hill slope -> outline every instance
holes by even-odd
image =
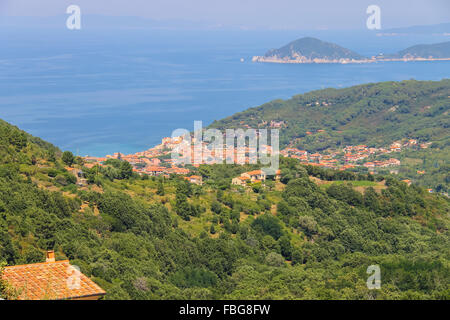
[[[448,114],[450,107],[450,79],[439,81],[417,81],[387,82],[361,85],[342,89],[327,89],[309,92],[286,100],[276,100],[254,108],[249,109],[219,121],[212,123],[211,127],[224,129],[242,127],[246,125],[253,128],[269,128],[271,121],[283,123],[280,133],[280,147],[292,146],[311,152],[333,150],[347,146],[364,144],[370,147],[386,147],[395,141],[403,139],[416,139],[421,143],[431,142],[432,148],[420,151],[420,163],[424,162],[423,167],[411,167],[418,170],[428,170],[427,174],[416,178],[430,182],[429,173],[439,170],[440,178],[434,184],[445,183],[448,187],[450,177],[439,169],[448,168],[448,158],[450,142],[449,132],[450,118]],[[428,162],[424,161],[425,158],[430,158]]]
[[[431,140],[439,140],[447,137],[450,120],[448,116],[449,105],[450,79],[439,81],[418,81],[386,82],[362,85],[341,89],[324,89],[295,96],[288,100],[276,100],[235,114],[222,120],[213,122],[211,127],[218,128],[237,128],[245,124],[255,128],[260,127],[269,127],[263,122],[278,121],[284,121],[287,125],[281,129],[281,141],[284,146],[288,145],[293,139],[306,137],[306,131],[316,131],[322,129],[329,133],[321,136],[310,137],[308,141],[300,142],[300,146],[311,152],[321,150],[338,145],[365,143],[372,146],[383,146],[393,141],[404,137]]]
[[[58,259],[68,259],[107,291],[106,299],[450,299],[447,284],[449,271],[449,200],[439,195],[434,195],[415,185],[408,185],[388,177],[328,171],[300,165],[292,159],[281,159],[282,181],[266,181],[265,186],[255,185],[244,188],[230,185],[231,178],[251,168],[231,165],[200,166],[197,173],[203,177],[204,186],[191,185],[178,176],[167,178],[112,173],[127,166],[119,160],[89,169],[78,160],[71,166],[84,170],[88,186],[79,186],[67,170],[59,152],[52,153],[53,147],[24,133],[12,126],[1,123],[0,149],[9,154],[0,163],[0,264],[16,265],[43,261],[45,250],[54,249]],[[382,286],[379,291],[366,288],[367,266],[378,264],[382,271]],[[325,179],[327,183],[324,187],[315,182]],[[382,184],[382,190],[371,188]],[[0,297],[4,294],[0,282]]]
[[[406,58],[415,59],[419,58],[428,59],[441,59],[450,58],[450,41],[446,42],[431,44],[424,44],[412,46],[400,51],[396,54],[387,56],[387,58]]]

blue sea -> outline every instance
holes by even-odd
[[[391,53],[414,44],[448,41],[448,36],[424,36],[380,37],[368,32],[314,31],[310,32],[288,31],[210,30],[160,30],[85,28],[79,31],[70,31],[63,28],[3,28],[0,32],[0,117],[22,129],[53,143],[63,150],[70,150],[79,155],[102,156],[116,152],[132,153],[150,148],[178,127],[193,130],[193,120],[202,120],[205,127],[213,121],[275,99],[287,99],[296,94],[329,87],[339,88],[370,82],[413,79],[424,80],[438,80],[449,77],[450,62],[392,62],[356,65],[300,65],[251,63],[251,56],[264,54],[268,49],[278,47],[303,36],[315,36],[327,41],[332,41],[363,54]]]

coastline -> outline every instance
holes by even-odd
[[[450,58],[421,58],[423,57],[415,58],[374,58],[358,60],[350,59],[332,59],[334,60],[326,59],[309,59],[305,57],[300,57],[296,59],[292,59],[280,58],[272,56],[271,57],[257,56],[252,56],[252,62],[268,63],[303,64],[361,64],[365,63],[386,62],[400,62],[423,61],[450,61]]]

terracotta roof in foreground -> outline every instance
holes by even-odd
[[[78,299],[104,295],[107,293],[86,276],[73,267],[68,260],[63,261],[49,262],[24,265],[11,266],[5,268],[2,277],[17,291],[17,300],[47,300],[70,299]]]

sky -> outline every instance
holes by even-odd
[[[306,30],[347,29],[352,30],[365,28],[368,15],[365,11],[369,5],[378,5],[381,10],[381,29],[419,25],[424,25],[450,22],[450,0],[444,0],[270,0],[0,0],[0,16],[26,16],[37,16],[41,17],[56,16],[66,14],[66,8],[73,4],[80,6],[82,14],[89,14],[113,16],[137,16],[161,21],[170,20],[180,20],[200,23],[216,27],[236,27],[252,29],[301,29]]]

